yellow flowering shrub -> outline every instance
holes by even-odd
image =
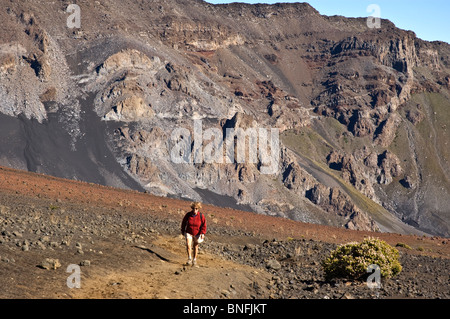
[[[325,273],[325,277],[329,280],[335,278],[361,279],[366,275],[369,265],[375,264],[380,267],[381,276],[385,278],[390,278],[400,273],[402,267],[399,261],[399,255],[398,250],[381,240],[376,238],[365,238],[361,243],[354,242],[339,246],[336,250],[332,251],[330,255],[322,262],[322,266]]]

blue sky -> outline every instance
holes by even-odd
[[[372,15],[372,12],[367,12],[367,7],[371,4],[377,4],[380,8],[381,18],[390,20],[398,27],[402,29],[414,31],[419,38],[430,41],[438,40],[450,43],[450,0],[354,0],[296,0],[298,1],[284,0],[275,1],[267,0],[258,0],[260,1],[248,0],[227,1],[219,0],[205,0],[210,3],[224,3],[235,2],[258,3],[297,2],[307,2],[322,14],[327,15],[340,15],[350,17],[366,17]]]

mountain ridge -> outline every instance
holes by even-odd
[[[382,20],[380,29],[369,29],[364,18],[325,17],[307,4],[250,5],[243,4],[214,5],[199,1],[124,1],[80,1],[81,28],[68,28],[68,2],[24,6],[9,2],[0,13],[5,23],[1,36],[1,92],[2,134],[20,142],[21,146],[5,141],[0,146],[0,164],[58,176],[129,188],[144,189],[158,195],[175,196],[208,201],[196,189],[201,188],[229,197],[259,213],[356,229],[395,231],[413,226],[422,232],[449,236],[448,206],[450,155],[447,149],[450,76],[449,44],[419,40],[413,32],[398,29],[390,21]],[[202,119],[203,129],[279,128],[281,142],[278,174],[267,176],[261,172],[261,165],[251,163],[175,165],[169,156],[174,144],[170,137],[176,128],[195,129],[191,122]],[[41,135],[41,141],[32,140],[35,133]]]

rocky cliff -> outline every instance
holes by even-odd
[[[422,41],[413,32],[398,29],[390,21],[382,20],[380,29],[368,29],[365,19],[322,16],[307,3],[264,5],[214,5],[201,1],[105,1],[79,1],[81,27],[73,29],[68,21],[74,17],[66,10],[71,2],[12,3],[4,0],[0,14],[4,27],[0,32],[0,117],[1,127],[0,164],[65,177],[114,186],[144,190],[157,195],[188,198],[223,205],[234,203],[261,213],[309,222],[341,226],[353,229],[450,235],[450,150],[448,146],[450,117],[450,47],[447,43]],[[242,132],[247,144],[239,145],[230,133]]]

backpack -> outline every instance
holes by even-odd
[[[201,222],[201,226],[199,227],[202,227],[206,220],[203,214],[199,212]]]

